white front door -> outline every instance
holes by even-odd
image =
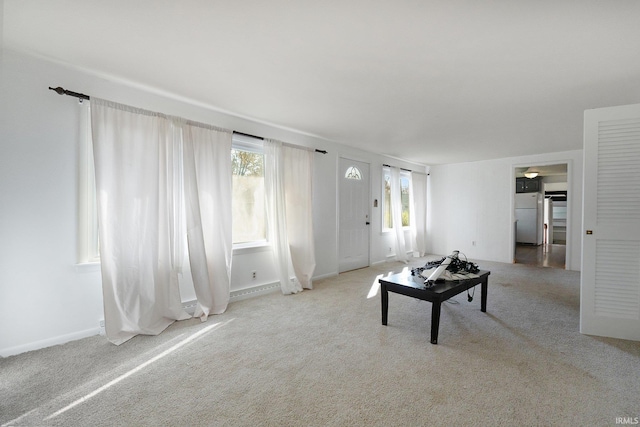
[[[369,178],[369,164],[340,157],[338,170],[339,194],[339,229],[338,233],[339,251],[339,273],[369,266],[369,247],[370,236],[369,225],[370,221],[369,202],[370,189]]]
[[[584,142],[584,189],[581,287],[580,332],[587,334],[634,340],[640,339],[640,104],[627,106],[604,108],[585,111]]]

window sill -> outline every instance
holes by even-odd
[[[395,229],[391,228],[392,229],[384,229],[380,232],[383,234],[388,233],[395,232]],[[411,227],[402,227],[402,231],[407,232],[411,231]]]
[[[233,255],[240,255],[253,253],[270,251],[272,250],[271,246],[268,242],[264,241],[265,242],[261,242],[246,244],[239,244],[234,246],[232,251]]]
[[[75,269],[77,273],[87,273],[100,272],[101,268],[101,263],[98,261],[94,262],[88,262],[75,264]]]
[[[265,242],[251,244],[239,245],[234,246],[232,251],[233,255],[239,255],[255,253],[262,252],[271,251],[271,244]],[[95,261],[93,262],[88,262],[78,263],[74,265],[76,273],[81,273],[83,274],[88,273],[101,272],[101,261]]]

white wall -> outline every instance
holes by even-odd
[[[382,163],[420,171],[420,166],[217,111],[212,107],[181,99],[146,88],[14,52],[4,51],[0,66],[0,355],[5,356],[98,333],[98,322],[103,317],[100,273],[97,267],[76,266],[78,118],[77,99],[56,95],[48,86],[62,86],[68,89],[147,109],[304,146],[329,150],[329,155],[315,155],[313,188],[314,208],[314,228],[317,264],[314,276],[318,278],[337,274],[338,259],[337,236],[337,172],[339,156],[370,163],[372,200],[378,198],[379,208],[371,207],[371,240],[370,263],[386,262],[393,235],[381,232]],[[429,181],[428,248],[433,254],[448,254],[455,248],[478,260],[512,262],[514,167],[569,162],[569,191],[571,223],[567,268],[577,270],[580,265],[582,174],[582,150],[560,153],[431,167]],[[269,251],[244,252],[233,254],[232,291],[276,281]],[[181,287],[184,302],[194,299],[186,276]],[[252,280],[249,273],[258,271],[258,279]]]
[[[340,155],[367,162],[371,165],[372,198],[382,199],[381,168],[383,163],[416,170],[415,165],[221,112],[206,105],[181,99],[146,88],[14,52],[4,51],[0,68],[0,355],[5,356],[99,333],[98,322],[103,316],[100,273],[98,267],[76,266],[77,212],[78,101],[74,98],[58,95],[46,88],[56,86],[133,106],[308,147],[327,149],[329,155],[315,154],[313,189],[316,262],[315,278],[337,275],[337,168]],[[242,251],[233,255],[232,291],[275,282],[270,251]],[[385,262],[391,235],[380,231],[381,207],[372,208],[371,263]],[[183,302],[195,298],[186,275],[181,286]],[[257,271],[257,280],[251,280],[250,271]]]
[[[568,270],[580,270],[582,215],[582,181],[583,167],[582,150],[509,158],[486,161],[434,166],[430,168],[429,185],[429,216],[428,233],[431,253],[444,255],[458,249],[472,259],[512,263],[513,259],[514,219],[515,167],[522,166],[568,163],[568,206],[570,218],[566,265]]]

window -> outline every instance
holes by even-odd
[[[249,246],[266,242],[265,210],[264,205],[264,162],[262,140],[234,134],[231,154],[232,170],[232,203],[233,225],[232,233],[234,246]],[[100,262],[95,179],[91,133],[91,121],[90,106],[88,102],[80,104],[79,155],[79,183],[78,196],[79,200],[78,225],[78,264]]]
[[[361,180],[362,176],[360,170],[355,166],[351,166],[346,170],[345,174],[345,178],[348,179]]]
[[[410,226],[410,211],[409,207],[410,201],[410,175],[406,172],[401,172],[400,177],[401,212],[402,220],[402,226],[406,227]]]
[[[262,140],[234,133],[231,153],[232,171],[232,203],[233,225],[232,233],[234,245],[248,245],[266,242],[265,202],[264,197],[264,157]]]
[[[383,209],[383,229],[393,229],[393,221],[391,209],[391,178],[389,169],[384,169],[384,186]]]
[[[388,230],[393,229],[394,225],[393,222],[392,207],[394,202],[391,197],[391,169],[386,167],[383,170],[383,177],[384,181],[383,190],[383,230]],[[410,216],[410,193],[411,189],[410,182],[410,172],[406,171],[400,171],[400,199],[399,201],[401,208],[402,227],[409,227],[411,219]]]

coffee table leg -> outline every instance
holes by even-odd
[[[437,344],[438,333],[439,329],[439,323],[441,307],[441,302],[432,302],[432,310],[431,333],[431,344]]]
[[[488,289],[488,278],[485,277],[481,284],[481,310],[482,312],[486,312],[487,299]]]
[[[381,298],[382,320],[382,325],[387,325],[388,307],[388,292],[385,284],[381,284]]]

